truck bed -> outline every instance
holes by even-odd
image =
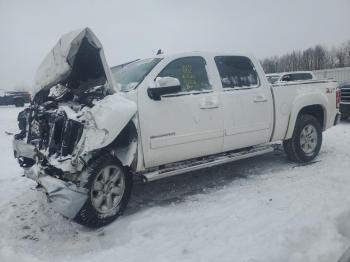
[[[310,101],[312,101],[311,105],[318,105],[322,107],[325,113],[324,115],[323,130],[329,128],[333,125],[337,110],[325,110],[328,109],[336,109],[336,90],[338,86],[337,82],[325,80],[309,80],[311,81],[295,82],[289,82],[285,84],[276,84],[272,85],[271,90],[275,102],[274,107],[274,128],[271,141],[285,140],[290,138],[293,130],[289,130],[289,125],[295,122],[298,113],[293,113],[298,111],[306,105],[310,106]]]

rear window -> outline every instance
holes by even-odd
[[[218,56],[214,58],[219,72],[223,88],[251,88],[258,87],[259,83],[258,75],[255,69],[253,64],[248,57],[240,56]]]

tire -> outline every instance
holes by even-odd
[[[283,146],[289,160],[299,163],[303,163],[311,161],[317,156],[321,148],[322,142],[322,128],[319,122],[316,118],[311,115],[302,115],[298,117],[294,130],[292,138],[288,140],[283,141]]]
[[[23,107],[25,103],[23,99],[16,99],[15,102],[15,106],[18,107]]]
[[[86,170],[87,182],[85,186],[88,190],[88,199],[74,219],[78,223],[91,228],[96,228],[104,226],[112,222],[123,213],[129,200],[133,184],[132,177],[126,168],[123,167],[119,160],[109,154],[103,154],[89,164]],[[118,179],[115,177],[117,176],[121,177]],[[105,175],[109,172],[109,176]]]

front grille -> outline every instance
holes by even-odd
[[[27,143],[30,144],[36,145],[40,148],[38,149],[43,149],[47,148],[49,139],[49,131],[50,129],[49,122],[47,114],[37,111],[39,110],[33,109],[35,110],[31,110],[30,114],[29,119],[28,118],[29,123]]]
[[[73,153],[73,151],[76,145],[79,141],[81,137],[83,129],[83,127],[81,123],[73,120],[67,120],[66,123],[63,134],[62,138],[61,149],[61,154],[62,156],[66,156]]]
[[[49,145],[49,155],[57,154],[57,156],[66,156],[73,153],[74,148],[80,139],[83,131],[83,127],[81,123],[67,118],[65,113],[60,112],[54,116],[53,122],[51,126],[51,133]]]
[[[49,156],[54,155],[58,157],[72,154],[76,145],[79,141],[81,137],[83,129],[83,125],[79,122],[69,119],[64,111],[50,110],[45,111],[33,110],[29,122],[30,122],[29,126],[28,139],[27,143],[36,145],[40,150],[47,151]]]
[[[341,102],[350,102],[350,85],[349,87],[345,87],[341,88]]]

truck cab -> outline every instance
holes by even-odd
[[[198,52],[191,52],[168,56],[164,55],[151,59],[141,60],[118,70],[112,70],[116,81],[121,87],[121,91],[130,97],[134,92],[137,97],[139,125],[142,141],[144,168],[154,167],[171,162],[209,155],[244,147],[268,142],[271,135],[273,123],[273,111],[272,96],[266,78],[259,77],[263,72],[259,64],[252,57],[232,54],[218,53],[214,54]],[[122,79],[122,75],[128,75],[138,67],[144,67],[146,63],[157,63],[138,86],[130,90],[124,89],[136,82],[127,83]],[[168,83],[161,80],[169,78],[179,79],[178,89],[164,91],[160,96],[152,95],[155,91],[168,88]]]

